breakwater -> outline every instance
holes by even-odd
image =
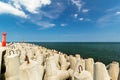
[[[105,63],[99,62],[95,62],[93,58],[84,58],[84,59],[78,54],[72,55],[68,55],[61,52],[57,51],[53,49],[48,49],[44,47],[35,45],[34,44],[24,43],[13,43],[8,45],[6,48],[0,50],[2,54],[2,51],[6,51],[6,52],[3,58],[0,59],[3,59],[4,57],[4,63],[0,64],[2,65],[4,64],[6,69],[2,75],[4,74],[4,76],[5,80],[119,80],[119,63],[114,61],[108,65],[103,64]]]

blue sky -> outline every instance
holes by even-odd
[[[69,0],[0,0],[0,32],[7,32],[7,41],[31,41],[50,42],[120,42],[120,36],[119,38],[120,32],[120,1],[118,0]]]

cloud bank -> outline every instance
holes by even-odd
[[[0,10],[0,14],[5,14],[3,13],[15,15],[23,18],[27,18],[28,14],[27,15],[26,11],[32,14],[34,14],[38,13],[40,8],[44,6],[49,5],[51,4],[51,0],[8,0],[8,2],[4,2],[0,1],[0,5],[1,9]],[[23,8],[24,6],[25,10],[24,12]]]
[[[12,5],[6,3],[0,2],[0,14],[11,14],[17,16],[19,16],[23,18],[27,18],[27,16],[23,11],[13,7]]]
[[[24,6],[26,10],[30,12],[31,13],[38,13],[40,7],[41,8],[43,6],[50,5],[51,3],[51,1],[49,0],[18,0],[16,3],[16,0],[13,0],[13,3],[19,6]]]

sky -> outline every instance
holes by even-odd
[[[118,0],[0,0],[0,33],[5,32],[7,33],[7,41],[25,41],[50,42],[120,42],[120,1]]]

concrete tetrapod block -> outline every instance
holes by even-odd
[[[24,62],[25,58],[25,54],[27,53],[25,49],[21,48],[20,47],[21,53],[19,56],[20,56],[20,63],[22,64]]]
[[[20,67],[20,80],[42,80],[43,76],[43,75],[40,70],[42,70],[44,70],[42,68],[44,67],[41,67],[41,69],[40,68],[37,62],[35,61],[30,60],[29,64],[28,62],[24,62]]]
[[[76,58],[73,56],[71,55],[69,56],[70,68],[74,70],[75,68],[76,62]]]
[[[54,55],[53,53],[53,56],[55,60],[56,65],[58,65],[59,59],[59,54],[55,53]]]
[[[33,59],[34,53],[34,52],[32,48],[30,49],[26,49],[28,57],[31,59]]]
[[[118,80],[120,80],[120,67],[119,70]]]
[[[94,80],[110,80],[110,78],[107,70],[105,65],[104,64],[100,62],[96,62],[94,65]]]
[[[77,57],[76,58],[76,62],[75,60],[76,63],[75,64],[74,71],[78,71],[79,64],[80,65],[81,65],[83,70],[85,70],[85,60],[81,59],[83,58]]]
[[[69,70],[70,75],[72,78],[72,80],[93,80],[93,78],[90,72],[89,72],[85,70],[83,64],[82,66],[82,61],[80,60],[83,60],[79,58],[81,57],[76,57],[76,61],[75,68],[74,70]]]
[[[59,70],[57,71],[58,79],[56,80],[64,80],[68,79],[70,75],[68,71],[66,70]]]
[[[74,79],[72,80],[93,80],[93,78],[90,72],[84,70],[82,71],[80,72],[82,73],[75,72],[74,75]]]
[[[69,72],[65,70],[59,70],[57,66],[53,56],[50,56],[46,61],[46,69],[45,67],[46,71],[45,75],[44,80],[67,80],[65,79],[69,78]]]
[[[69,70],[70,74],[70,76],[72,76],[72,80],[93,80],[93,78],[90,72],[87,71],[83,69],[81,65],[80,65],[76,68],[78,68],[76,72],[76,70],[74,71]],[[71,75],[72,72],[74,74]]]
[[[94,62],[93,58],[87,58],[89,59],[85,59],[85,70],[90,72],[93,77],[94,67]]]
[[[49,56],[46,60],[46,69],[45,67],[46,72],[45,75],[44,80],[57,80],[57,75],[56,77],[57,73],[58,68],[57,68],[55,60],[53,56]]]
[[[76,54],[75,57],[80,59],[81,58],[79,54]]]
[[[77,54],[75,55],[76,59],[77,60],[75,61],[79,60],[79,64],[83,67],[84,70],[85,68],[85,60],[81,58],[79,54]],[[78,62],[76,62],[76,63],[77,63]]]
[[[112,80],[118,80],[119,70],[119,63],[117,62],[111,62],[113,63],[109,64],[109,70],[108,71],[110,76]]]
[[[70,63],[68,62],[67,61],[64,55],[62,53],[60,56],[60,60],[61,70],[67,70],[68,66],[69,68]]]
[[[19,80],[19,70],[20,62],[19,55],[15,53],[10,53],[10,54],[6,56],[5,61],[6,69],[6,73],[5,74],[6,80]],[[12,52],[13,52],[13,51],[12,50]]]
[[[43,65],[44,61],[44,55],[42,54],[37,54],[36,57],[36,61],[41,65]]]

